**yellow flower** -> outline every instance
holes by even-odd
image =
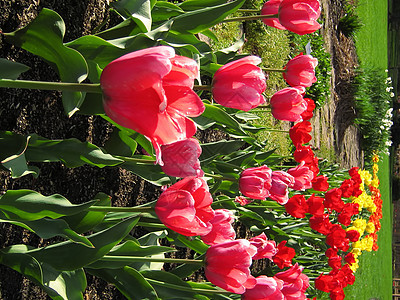
[[[373,222],[368,222],[365,230],[367,233],[371,233],[375,232],[375,226]]]

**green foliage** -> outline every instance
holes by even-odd
[[[391,88],[388,84],[387,78],[387,74],[382,70],[374,68],[367,68],[363,69],[358,69],[358,73],[354,81],[355,91],[355,101],[356,117],[355,122],[360,128],[362,136],[362,147],[365,152],[365,161],[370,162],[374,151],[380,151],[387,152],[388,144],[390,140],[390,128],[392,124],[391,117],[391,98],[390,94]]]
[[[340,18],[337,28],[337,30],[341,32],[344,35],[349,38],[354,38],[354,37],[356,33],[363,25],[360,19],[356,13],[355,8],[350,5],[346,5],[345,10],[346,11],[344,16]]]
[[[316,104],[317,108],[320,107],[329,100],[330,91],[331,69],[331,61],[330,54],[325,50],[324,45],[324,41],[323,37],[319,31],[313,32],[315,33],[300,36],[293,33],[289,33],[292,47],[292,52],[297,55],[302,52],[306,54],[306,46],[309,42],[312,49],[310,55],[318,59],[318,65],[315,69],[317,80],[312,86],[306,89],[306,96],[314,100]]]

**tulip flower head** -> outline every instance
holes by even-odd
[[[155,211],[160,220],[169,228],[183,235],[187,236],[206,235],[211,231],[213,225],[209,222],[214,218],[214,212],[211,206],[213,200],[208,188],[206,181],[202,178],[192,177],[186,177],[173,185],[161,194],[155,206]]]
[[[212,85],[212,89],[213,99],[219,104],[223,106],[238,109],[245,111],[252,109],[265,102],[265,98],[262,94],[266,88],[266,78],[262,70],[257,66],[262,60],[256,56],[248,56],[229,63],[221,67],[214,75]]]
[[[261,15],[277,15],[279,11],[279,7],[282,1],[283,0],[269,0],[263,4],[263,6],[261,10]],[[277,17],[275,18],[266,18],[262,19],[263,23],[267,25],[268,26],[283,30],[287,29],[280,23],[278,18]]]
[[[170,144],[161,146],[162,161],[163,161],[162,169],[167,175],[177,177],[184,177],[195,176],[200,177],[204,175],[204,173],[201,169],[199,158],[202,151],[198,141],[193,138],[187,139]]]
[[[311,181],[312,181],[314,177],[314,173],[306,166],[304,161],[294,168],[290,168],[287,173],[288,173],[294,177],[294,181],[295,181],[292,188],[299,191],[303,191],[312,187],[312,185]]]
[[[247,169],[242,172],[239,181],[239,188],[242,194],[248,197],[255,199],[259,199],[264,200],[270,195],[269,191],[271,187],[272,181],[271,177],[272,173],[271,169],[264,165],[263,166],[250,168]]]
[[[305,87],[309,87],[318,80],[315,76],[315,68],[318,64],[318,60],[310,55],[306,55],[300,54],[295,57],[288,62],[285,67],[285,72],[283,73],[283,77],[290,86],[294,87],[301,86]]]
[[[272,257],[277,253],[276,242],[272,240],[268,240],[267,236],[263,233],[259,235],[250,239],[249,242],[257,248],[257,253],[253,256],[253,260],[255,260],[265,258],[272,260]]]
[[[322,26],[316,21],[320,17],[321,11],[320,4],[318,0],[282,0],[279,7],[279,23],[283,26],[288,30],[300,35],[311,33],[319,29]]]
[[[290,247],[285,246],[287,242],[288,241],[283,241],[278,244],[277,251],[273,258],[273,262],[281,269],[292,266],[292,260],[296,254],[294,249]]]
[[[246,292],[242,296],[241,300],[281,300],[285,299],[281,291],[283,287],[283,281],[274,277],[270,277],[262,275],[255,278],[257,283],[254,287],[250,289],[246,289]]]
[[[196,131],[195,123],[187,117],[197,117],[204,111],[205,107],[198,95],[193,91],[194,79],[198,77],[199,72],[197,62],[187,57],[175,55],[173,47],[163,46],[158,46],[137,51],[127,54],[109,63],[104,69],[101,75],[100,82],[103,93],[103,103],[106,114],[117,123],[123,126],[134,130],[146,136],[152,143],[156,151],[157,161],[161,163],[161,155],[160,146],[172,143],[192,137]]]
[[[282,294],[286,297],[284,299],[290,300],[294,299],[301,300],[306,300],[307,298],[305,294],[306,291],[309,286],[309,279],[307,275],[302,273],[304,268],[300,266],[297,263],[289,269],[285,271],[277,273],[273,278],[281,280],[284,282],[283,286],[281,290]]]
[[[288,196],[289,193],[288,188],[292,188],[295,182],[295,180],[293,176],[286,172],[282,171],[273,171],[271,176],[272,182],[270,191],[270,195],[269,197],[273,200],[277,201],[279,204],[283,205],[287,203],[289,199]]]
[[[209,221],[212,225],[212,230],[206,235],[200,236],[203,242],[209,245],[213,245],[229,241],[234,240],[236,236],[235,230],[233,229],[232,224],[234,221],[234,217],[233,213],[229,210],[225,209],[218,209],[214,210],[214,214],[215,212],[214,218]]]
[[[271,110],[273,117],[279,120],[294,122],[302,121],[301,115],[307,108],[307,102],[304,100],[303,95],[306,90],[302,87],[291,87],[289,88],[285,88],[277,92],[271,97],[270,102]]]
[[[233,293],[239,294],[243,294],[247,288],[251,288],[255,286],[256,282],[255,278],[250,273],[249,267],[251,266],[253,257],[257,251],[256,247],[250,244],[249,240],[241,239],[231,241],[214,245],[208,249],[205,255],[205,276],[213,284]]]

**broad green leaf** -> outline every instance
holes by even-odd
[[[87,238],[78,234],[70,228],[64,220],[60,219],[51,219],[45,218],[33,221],[22,221],[24,220],[15,221],[9,218],[6,218],[0,210],[0,222],[4,222],[11,223],[29,230],[35,233],[40,237],[44,239],[47,239],[58,236],[61,236],[70,240],[76,243],[79,243],[88,247],[94,247]]]
[[[155,300],[159,299],[156,292],[153,288],[139,272],[134,269],[127,266],[120,269],[92,269],[88,268],[87,271],[93,275],[99,277],[116,286],[119,291],[129,300],[142,299]]]
[[[30,68],[27,66],[23,64],[5,59],[4,58],[0,58],[0,79],[12,79],[14,80],[18,78],[20,74],[29,70]]]
[[[211,51],[211,50],[210,46],[206,43],[202,41],[201,41],[193,34],[181,34],[172,32],[168,32],[170,33],[163,39],[162,43],[170,46],[175,48],[177,52],[181,51],[182,49],[180,48],[185,48],[191,52],[192,53],[199,54],[205,52]]]
[[[35,134],[33,134],[26,152],[27,160],[37,162],[54,162],[61,161],[68,167],[77,167],[86,164],[102,168],[108,166],[114,166],[122,163],[122,160],[115,158],[111,155],[105,153],[96,146],[87,142],[82,142],[74,138],[63,140],[49,140],[41,137]]]
[[[76,205],[71,203],[67,199],[60,195],[56,194],[49,196],[44,196],[34,191],[20,189],[22,190],[9,190],[0,197],[0,209],[7,218],[11,218],[14,220],[21,220],[32,221],[41,219],[47,217],[54,219],[64,216],[78,213],[85,210],[94,204],[97,200],[94,200],[81,204]]]
[[[25,245],[13,245],[15,246],[0,250],[0,263],[5,265],[11,268],[25,276],[38,285],[53,299],[60,300],[69,300],[74,299],[78,300],[83,299],[83,293],[86,287],[86,276],[82,269],[80,269],[69,271],[58,271],[51,267],[50,265],[40,262],[28,254],[25,253],[33,248]]]
[[[138,144],[135,140],[131,138],[127,132],[128,131],[122,130],[114,129],[112,133],[106,143],[104,147],[108,154],[109,153],[113,155],[116,155],[128,157],[132,156],[135,152]]]
[[[200,160],[204,160],[216,154],[225,155],[227,155],[237,150],[245,144],[243,141],[235,140],[220,140],[220,141],[202,144],[201,143],[202,153],[200,157]]]
[[[213,6],[221,5],[226,3],[228,1],[224,0],[187,0],[180,4],[179,3],[179,7],[184,10],[189,11],[196,10]]]
[[[199,282],[187,281],[187,282],[192,288],[208,290],[212,290],[214,291],[216,290],[215,286],[213,286],[209,283],[203,283]],[[209,294],[210,299],[221,300],[231,300],[232,298],[227,295],[222,294],[218,294],[212,293],[214,294]],[[198,299],[204,299],[202,298],[195,298]],[[207,297],[206,299],[208,299]]]
[[[165,21],[172,17],[174,17],[183,13],[185,12],[178,6],[172,3],[165,1],[157,1],[155,5],[152,10],[152,18],[153,22],[158,22]]]
[[[154,5],[155,1],[145,0],[120,0],[110,4],[113,8],[117,10],[123,18],[130,18],[135,21],[142,31],[143,32],[147,32],[151,30],[152,19],[151,14],[151,10]]]
[[[71,215],[62,217],[69,225],[73,230],[79,233],[83,233],[93,229],[95,227],[102,222],[107,212],[93,211],[83,211],[76,214]],[[92,206],[111,206],[111,197],[103,193],[98,193],[93,199],[98,201]]]
[[[159,298],[162,299],[193,299],[195,292],[191,290],[191,286],[187,283],[182,280],[177,276],[171,273],[163,271],[149,270],[139,272],[144,276],[144,277],[153,287],[156,291]],[[186,291],[179,289],[181,288],[186,288]]]
[[[40,261],[48,264],[58,270],[65,270],[69,271],[81,268],[99,259],[105,255],[127,235],[138,222],[139,218],[131,218],[120,222],[112,227],[100,232],[87,236],[88,240],[93,244],[94,248],[90,248],[85,246],[68,241],[54,244],[43,248],[34,249],[27,251],[27,254],[31,255]]]
[[[207,29],[223,21],[226,16],[233,13],[242,6],[245,0],[235,0],[230,2],[215,6],[207,7],[191,11],[173,18],[174,22],[171,28],[171,30],[181,33],[189,32],[195,34]]]
[[[63,40],[65,32],[65,24],[62,18],[54,11],[44,8],[39,14],[36,19],[26,26],[13,32],[4,34],[6,41],[11,43],[41,57],[56,69],[60,76],[61,81],[66,82],[81,82],[87,78],[88,68],[85,60],[81,54],[75,50],[67,47],[63,45]],[[66,113],[70,116],[78,110],[84,99],[84,95],[79,92],[63,92],[63,103]]]
[[[161,254],[168,252],[177,251],[173,248],[156,245],[150,245],[142,246],[138,241],[130,240],[114,247],[108,254],[115,256],[137,256],[141,257],[150,256],[154,255]],[[89,265],[88,267],[94,269],[101,269],[105,268],[110,269],[117,269],[121,268],[126,265],[134,266],[135,263],[124,262],[114,261],[109,261],[100,259]]]
[[[155,185],[160,186],[166,185],[171,183],[170,177],[168,176],[164,173],[159,165],[152,165],[127,161],[120,166],[125,169],[130,171],[139,176],[143,179]]]

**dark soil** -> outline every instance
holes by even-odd
[[[86,166],[73,169],[67,168],[62,163],[38,164],[41,172],[37,180],[30,176],[13,180],[6,171],[0,171],[0,192],[12,189],[31,189],[46,195],[59,193],[74,203],[81,203],[89,200],[100,191],[111,196],[114,206],[131,206],[156,199],[160,192],[158,188],[145,182],[136,176],[122,169],[114,168],[106,168],[102,169]],[[23,134],[36,133],[46,138],[53,139],[75,138],[102,146],[108,138],[113,129],[107,122],[95,116],[90,117],[78,115],[68,118],[64,113],[59,92],[28,90],[0,89],[0,130],[8,130]],[[45,7],[60,13],[66,24],[65,42],[69,41],[92,32],[109,14],[105,0],[67,0],[63,1],[47,0],[0,0],[0,29],[4,32],[10,32],[27,24],[36,17],[39,11]],[[8,300],[19,299],[48,299],[47,295],[39,288],[21,275],[7,267],[0,265],[0,299]],[[1,36],[0,43],[0,57],[20,62],[31,67],[30,71],[23,74],[21,79],[32,80],[58,81],[59,77],[45,62],[25,51],[6,43]],[[38,247],[43,246],[47,242],[19,227],[0,222],[0,248],[22,243]],[[84,295],[85,299],[125,299],[116,288],[88,274],[88,286]],[[216,139],[214,132],[206,132],[200,137],[204,142]],[[332,121],[342,123],[338,116],[344,116],[343,112],[335,114],[336,105],[329,113],[338,117]],[[334,63],[349,49],[344,49],[342,53],[335,54]],[[177,256],[189,257],[193,254],[180,251]],[[341,140],[341,127],[335,123],[338,128],[339,145]],[[344,42],[338,36],[337,46]],[[339,99],[344,96],[335,90]],[[338,76],[343,76],[341,68]],[[105,26],[111,26],[111,20]],[[334,46],[331,51],[338,51]],[[329,138],[335,139],[335,135]],[[345,112],[349,109],[344,107]]]

